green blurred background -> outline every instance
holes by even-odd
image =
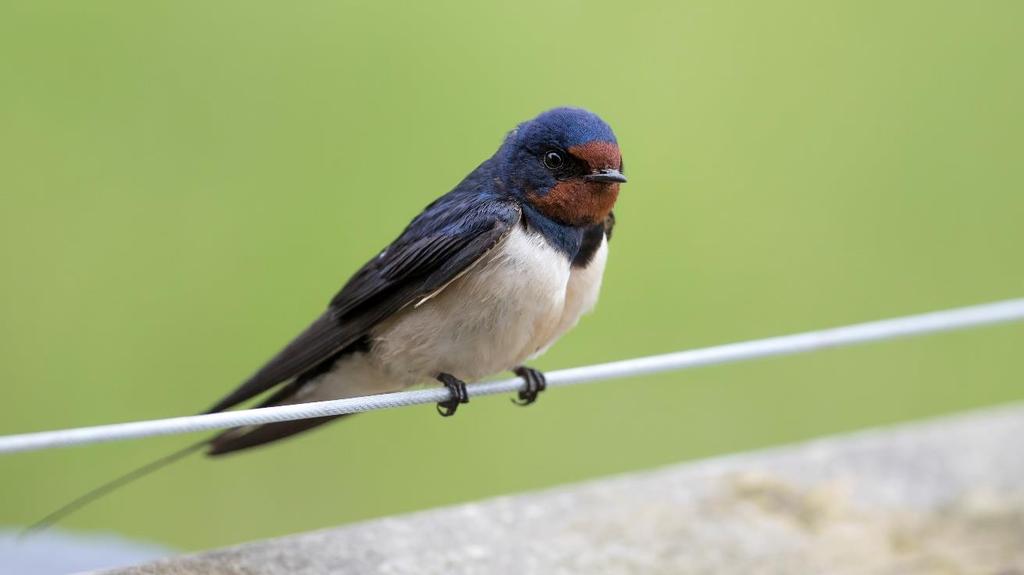
[[[493,152],[509,128],[547,108],[570,103],[601,113],[618,133],[630,179],[617,206],[618,225],[599,309],[536,365],[550,370],[1024,295],[1024,110],[1022,2],[524,2],[488,5],[457,2],[66,2],[6,0],[0,9],[0,267],[0,378],[4,383],[0,434],[194,413],[241,380],[316,315],[351,272],[396,235],[419,210]],[[223,460],[189,459],[99,502],[63,523],[68,529],[113,531],[186,549],[211,547],[782,443],[1024,398],[1023,326],[1003,327],[553,391],[530,409],[513,408],[505,398],[480,399],[447,421],[427,406],[363,415],[278,446]],[[193,439],[174,437],[7,456],[0,459],[0,524],[25,524],[96,484]]]

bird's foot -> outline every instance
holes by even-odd
[[[459,405],[469,402],[469,397],[465,382],[447,373],[442,373],[436,377],[451,393],[451,399],[437,403],[437,409],[439,414],[444,417],[448,417],[454,415]]]
[[[524,366],[519,366],[512,371],[517,375],[526,381],[526,388],[518,392],[518,399],[512,399],[513,403],[522,406],[530,405],[536,401],[538,394],[546,389],[546,378],[544,374],[536,369]]]

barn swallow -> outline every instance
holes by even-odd
[[[452,391],[452,399],[437,406],[443,416],[453,415],[460,403],[468,402],[465,384],[508,369],[527,380],[518,403],[531,404],[545,385],[544,375],[523,363],[542,354],[596,304],[605,264],[619,185],[626,181],[619,147],[611,128],[594,113],[574,108],[558,108],[543,113],[509,133],[500,148],[451,191],[427,206],[391,244],[359,269],[312,324],[251,377],[209,409],[210,413],[224,410],[279,386],[260,406],[282,405],[392,392],[436,379]],[[231,429],[210,440],[207,455],[220,455],[264,444],[316,427],[338,417],[330,416]]]
[[[499,149],[449,192],[428,205],[393,242],[362,266],[332,299],[323,314],[248,379],[206,411],[221,412],[269,391],[259,407],[275,406],[391,392],[437,380],[453,392],[450,400],[438,404],[439,413],[450,417],[468,398],[465,384],[509,369],[527,382],[516,403],[530,405],[545,386],[544,374],[523,364],[540,355],[590,311],[597,301],[614,221],[613,211],[621,183],[626,182],[620,150],[612,129],[594,113],[578,108],[555,108],[519,125],[507,135]],[[43,526],[94,498],[194,450],[206,448],[207,455],[218,456],[279,440],[324,424],[341,415],[233,428],[102,486],[40,522]]]

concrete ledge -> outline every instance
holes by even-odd
[[[186,574],[201,573],[260,574],[384,573],[388,574],[717,573],[832,573],[837,574],[1024,573],[1024,404],[931,421],[814,441],[806,444],[722,458],[347,526],[166,560],[110,573],[131,574]]]

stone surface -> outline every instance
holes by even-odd
[[[738,455],[364,523],[155,562],[115,572],[130,575],[214,573],[254,575],[276,573],[306,574],[337,573],[421,574],[702,573],[775,573],[894,574],[949,573],[1024,574],[1024,404],[925,422],[876,430],[755,453]]]

